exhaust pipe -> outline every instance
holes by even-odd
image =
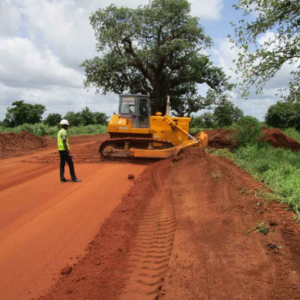
[[[171,109],[170,102],[170,96],[167,96],[167,100],[166,111],[166,115],[169,115],[170,116]]]

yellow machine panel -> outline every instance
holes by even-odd
[[[152,130],[149,128],[133,128],[131,119],[127,119],[116,114],[111,117],[111,118],[108,124],[108,127],[107,132],[110,133],[119,133],[138,134],[151,134]]]
[[[195,145],[202,147],[206,147],[208,143],[207,135],[203,132],[196,138],[189,134],[189,126],[192,118],[180,117],[172,117],[167,114],[164,116],[158,112],[155,116],[151,116],[150,101],[149,96],[141,95],[120,95],[119,110],[119,114],[114,114],[108,124],[108,132],[112,138],[102,143],[99,150],[103,158],[109,160],[118,160],[140,161],[144,159],[163,159],[177,154],[181,149]],[[167,104],[167,112],[170,111]]]
[[[172,129],[164,116],[152,116],[150,119],[150,126],[153,132],[153,138],[156,139],[164,139],[169,140],[173,142],[173,144],[178,145],[183,143],[187,141],[188,140],[188,136],[181,131],[175,130]],[[191,120],[190,118],[182,118],[170,117],[171,120],[178,125],[187,132],[189,132],[189,124]]]

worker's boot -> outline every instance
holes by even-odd
[[[71,182],[81,182],[81,179],[75,178],[71,180],[73,181]]]

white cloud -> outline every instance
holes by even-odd
[[[95,94],[95,90],[87,91],[83,89],[73,88],[68,88],[56,86],[48,87],[47,89],[31,88],[21,87],[17,88],[13,87],[7,87],[0,84],[0,110],[1,112],[0,119],[4,119],[6,108],[9,106],[16,100],[26,100],[27,103],[45,105],[47,110],[44,116],[45,117],[50,113],[57,113],[64,115],[69,111],[79,112],[80,111],[87,106],[93,111],[98,111],[106,113],[108,115],[112,115],[113,112],[117,112],[119,99],[117,95],[106,95],[106,96]]]
[[[21,20],[21,15],[19,9],[13,5],[11,0],[3,0],[1,1],[0,2],[0,18],[1,22],[0,31],[0,36],[9,36],[16,33],[19,29],[19,27]]]
[[[264,117],[270,105],[274,104],[279,100],[278,89],[286,88],[290,80],[290,72],[295,69],[295,65],[284,64],[281,69],[265,86],[262,94],[256,94],[255,87],[251,88],[249,96],[247,100],[242,99],[237,90],[233,91],[231,94],[233,102],[243,110],[245,114],[254,116],[263,121]],[[221,39],[215,42],[215,47],[211,51],[211,59],[217,66],[222,67],[226,74],[231,77],[231,82],[239,84],[240,80],[235,72],[235,64],[233,60],[238,58],[238,54],[239,50],[236,48],[232,48],[232,44],[226,39]],[[274,36],[273,32],[268,32],[261,37],[259,42],[262,43],[269,40],[268,39]]]
[[[90,14],[100,8],[107,7],[111,2],[91,0],[0,0],[0,17],[1,21],[0,32],[0,120],[4,118],[6,107],[14,101],[22,99],[30,103],[40,103],[46,105],[48,112],[57,112],[64,114],[69,110],[80,111],[83,107],[88,106],[93,110],[103,111],[109,114],[117,110],[118,96],[107,96],[95,95],[93,88],[88,92],[83,88],[84,70],[78,66],[86,59],[96,56],[95,48],[96,42],[93,30],[89,23]],[[204,19],[209,19],[213,20],[220,19],[223,6],[223,0],[192,0],[192,14]],[[133,7],[148,4],[150,0],[115,0],[114,5]]]
[[[48,47],[39,48],[34,45],[29,39],[25,38],[14,37],[12,38],[0,38],[0,81],[7,86],[14,86],[18,87],[22,86],[31,87],[38,87],[43,88],[46,86],[58,85],[63,86],[82,87],[83,76],[75,70],[70,68],[64,67],[60,62],[59,58],[54,55]]]
[[[216,20],[221,19],[221,12],[223,8],[223,0],[209,0],[211,1],[205,0],[190,0],[191,4],[192,14],[201,18],[201,19]]]

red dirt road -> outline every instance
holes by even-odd
[[[219,157],[211,155],[196,147],[186,149],[175,158],[156,163],[148,167],[126,164],[100,163],[97,151],[102,136],[96,144],[89,139],[84,140],[85,145],[76,145],[71,149],[75,157],[77,174],[84,180],[81,184],[57,184],[57,169],[58,157],[54,150],[39,151],[30,156],[1,161],[0,178],[2,182],[0,206],[0,296],[5,300],[15,299],[70,300],[92,299],[103,300],[228,300],[300,300],[300,249],[299,245],[300,225],[293,218],[293,214],[285,205],[264,200],[260,196],[265,189],[262,183],[256,182],[249,175],[231,162]],[[256,233],[252,229],[262,222],[270,228],[268,234]],[[59,275],[61,269],[68,264],[70,273]],[[136,180],[128,181],[126,176],[130,173],[136,174]]]
[[[134,183],[126,178],[130,172],[137,177],[144,171],[145,166],[125,164],[75,164],[76,173],[83,181],[79,183],[59,183],[58,164],[33,164],[21,162],[53,153],[53,150],[45,150],[29,156],[1,160],[0,177],[0,298],[5,300],[24,299],[31,299],[37,297],[53,285],[63,267],[74,263],[85,254],[85,249],[98,231],[101,224],[121,201],[122,197]],[[77,144],[77,150],[86,146]]]
[[[85,258],[76,266],[71,274],[62,277],[47,295],[40,298],[44,300],[81,299],[116,300],[158,300],[207,300],[211,299],[224,300],[250,300],[254,299],[299,300],[300,262],[299,240],[300,226],[292,218],[291,212],[284,210],[285,206],[275,203],[268,203],[255,195],[255,190],[264,190],[263,185],[255,181],[246,173],[231,163],[219,157],[209,155],[197,148],[186,149],[177,159],[163,161],[148,167],[146,171],[107,220],[91,245]],[[269,235],[252,232],[248,235],[244,234],[263,220],[270,229]]]

